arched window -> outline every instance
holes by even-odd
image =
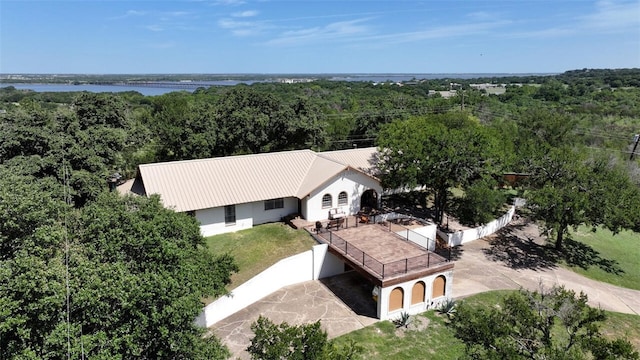
[[[339,206],[348,205],[348,197],[347,193],[343,191],[344,192],[340,192],[338,198],[338,204]]]
[[[412,305],[422,303],[425,301],[425,283],[421,281],[415,283],[412,289],[412,296],[411,303]]]
[[[392,290],[390,294],[389,303],[389,312],[404,308],[403,307],[404,295],[404,292],[402,288],[398,287]]]
[[[322,208],[331,208],[332,206],[332,196],[329,194],[325,194],[322,198]]]
[[[438,297],[445,296],[446,280],[444,276],[437,276],[433,283],[432,298],[436,298]]]

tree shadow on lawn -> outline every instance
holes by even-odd
[[[522,269],[543,270],[556,268],[559,259],[557,252],[553,249],[544,245],[540,245],[530,239],[524,239],[516,234],[512,229],[505,228],[500,231],[495,238],[490,241],[491,246],[482,250],[489,259],[496,262],[501,262],[513,269]]]
[[[563,251],[559,252],[551,245],[547,244],[541,236],[531,236],[531,225],[527,223],[516,223],[497,232],[495,238],[489,241],[491,246],[482,250],[489,260],[503,263],[513,269],[521,269],[542,270],[556,268],[559,262],[563,261],[570,267],[579,267],[585,269],[595,266],[606,272],[614,274],[624,274],[617,261],[603,258],[600,253],[588,245],[574,240],[569,237],[565,238]]]
[[[588,245],[574,240],[570,238],[567,238],[564,243],[563,258],[568,266],[575,267],[579,267],[585,270],[592,266],[596,266],[608,273],[619,275],[624,273],[624,271],[616,260],[612,260],[603,258],[600,253]]]

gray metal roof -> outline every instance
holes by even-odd
[[[363,148],[344,150],[322,152],[318,153],[319,156],[333,160],[365,173],[376,178],[378,175],[377,167],[378,153],[376,147],[370,147],[368,148]]]
[[[362,166],[365,165],[366,149],[349,150],[320,153],[304,150],[182,161],[139,165],[139,176],[142,180],[145,194],[160,194],[165,206],[173,208],[177,211],[186,211],[286,197],[302,198],[334,176],[350,167],[367,173]],[[368,148],[369,158],[375,153],[375,148]]]

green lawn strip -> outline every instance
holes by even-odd
[[[640,315],[634,315],[607,311],[607,320],[602,325],[601,330],[607,337],[616,338],[625,338],[632,343],[637,351],[640,351]]]
[[[208,237],[205,242],[212,253],[217,254],[229,253],[234,257],[239,267],[239,272],[232,275],[232,282],[228,288],[230,290],[235,288],[282,259],[311,249],[316,243],[306,231],[301,229],[297,230],[281,223],[274,223],[256,226],[250,229]]]
[[[395,325],[389,321],[383,321],[364,328],[336,338],[337,345],[344,345],[351,339],[363,348],[362,359],[453,359],[458,358],[463,354],[464,346],[460,340],[454,338],[453,333],[445,324],[445,318],[431,311],[416,316],[428,320],[425,330],[412,330],[411,324],[407,330],[396,330]],[[412,323],[418,321],[414,318]]]
[[[352,340],[363,348],[362,359],[453,359],[461,357],[464,353],[464,344],[454,336],[453,331],[446,325],[447,321],[446,317],[432,310],[415,316],[429,320],[423,330],[416,330],[410,325],[408,330],[396,330],[395,325],[389,321],[383,321],[341,336],[335,339],[338,345],[343,345]],[[615,338],[620,337],[628,339],[640,352],[640,316],[611,312],[607,312],[607,320],[601,324],[601,331],[605,336]],[[501,303],[501,299],[512,290],[501,290],[477,294],[461,300],[475,306],[497,306]],[[416,322],[415,317],[412,322]]]
[[[415,331],[412,325],[419,321],[414,318],[411,323],[408,330],[402,330],[396,331],[394,323],[387,321],[383,321],[336,338],[336,342],[340,345],[348,343],[351,339],[364,348],[362,359],[456,359],[464,354],[464,344],[459,340],[455,338],[452,330],[446,326],[447,318],[434,311],[429,311],[415,316],[427,319],[428,323],[424,329]],[[463,300],[475,305],[495,306],[508,291],[493,291],[475,295]]]
[[[573,251],[577,254],[570,256],[575,260],[569,260],[561,264],[577,273],[592,279],[609,283],[627,288],[640,290],[640,267],[637,262],[640,257],[640,234],[629,231],[624,231],[614,235],[611,231],[600,228],[594,233],[587,227],[582,226],[571,234],[574,240],[591,248],[586,251],[581,250]],[[571,249],[571,245],[567,244],[567,250]]]

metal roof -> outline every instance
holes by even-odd
[[[368,148],[361,148],[345,150],[331,151],[318,153],[319,156],[333,160],[365,173],[376,178],[378,174],[377,167],[378,153],[376,147],[370,147]]]
[[[139,165],[139,177],[143,182],[145,194],[160,194],[165,206],[173,208],[177,211],[186,211],[286,197],[302,198],[337,174],[349,168],[360,169],[363,163],[364,149],[318,153],[308,150],[303,150],[181,161]],[[376,148],[369,148],[369,158]],[[352,151],[359,154],[347,154]]]

